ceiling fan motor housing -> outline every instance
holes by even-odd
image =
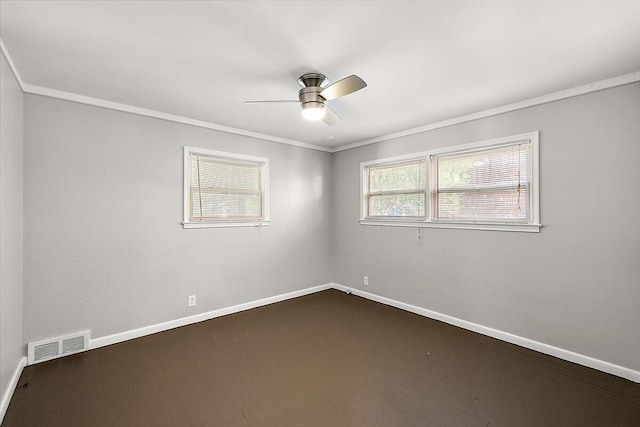
[[[301,76],[298,80],[299,84],[304,87],[299,92],[299,98],[303,110],[310,109],[324,109],[326,105],[326,99],[320,95],[320,94],[328,82],[327,77],[321,74],[315,73],[309,73]]]
[[[329,83],[328,79],[325,75],[317,73],[308,73],[299,77],[298,82],[303,88],[308,87],[317,87],[324,88]]]

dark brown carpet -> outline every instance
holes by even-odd
[[[640,426],[640,385],[584,367],[347,294],[330,290],[25,368],[2,425],[7,427],[104,426],[477,426],[482,427],[515,426],[609,427]]]

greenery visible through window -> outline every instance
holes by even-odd
[[[525,134],[517,135],[391,158],[375,160],[361,163],[362,191],[360,222],[364,224],[452,228],[463,228],[539,232],[538,153],[538,131]]]
[[[412,160],[412,161],[368,167],[366,171],[367,177],[367,210],[366,217],[390,217],[425,218],[426,212],[426,164],[425,159]]]

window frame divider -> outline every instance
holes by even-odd
[[[540,185],[539,170],[539,130],[525,133],[475,142],[416,152],[408,154],[360,162],[360,214],[359,223],[363,225],[433,228],[468,229],[483,230],[529,232],[539,232],[541,228],[539,206]],[[435,187],[431,184],[437,181],[437,167],[431,167],[435,163],[432,158],[438,156],[470,153],[487,149],[519,145],[523,143],[530,143],[531,167],[529,185],[530,196],[529,203],[529,218],[527,222],[515,220],[509,221],[439,219],[435,218],[434,211],[438,207],[433,195]],[[425,212],[427,216],[424,220],[398,217],[388,218],[365,216],[367,202],[370,195],[368,191],[368,174],[370,167],[380,165],[390,165],[421,159],[425,159],[427,170],[427,183]]]

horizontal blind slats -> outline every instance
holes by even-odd
[[[373,166],[369,168],[369,191],[372,192],[384,191],[413,190],[426,188],[426,162],[422,160],[392,165]]]
[[[437,181],[433,200],[436,207],[435,214],[437,218],[446,219],[477,220],[525,220],[529,217],[530,167],[531,158],[529,142],[516,145],[499,147],[470,152],[438,156],[434,157],[437,168]]]
[[[260,165],[256,164],[251,165],[243,162],[239,163],[234,163],[230,161],[216,162],[209,159],[205,162],[206,157],[202,156],[192,156],[191,162],[192,166],[192,186],[198,186],[198,170],[197,163],[199,158],[200,188],[215,188],[219,187],[241,189],[252,190],[256,191],[260,190]]]
[[[511,191],[501,191],[497,192],[468,193],[440,193],[438,197],[439,217],[451,219],[490,219],[497,220],[502,219],[506,220],[511,219],[526,219],[528,210],[527,198],[523,197],[524,193],[518,193]]]
[[[446,188],[441,187],[437,188],[437,193],[458,192],[489,192],[499,190],[511,190],[517,188],[517,184],[510,185],[498,184],[488,185],[464,187],[462,186]],[[521,190],[529,185],[526,181],[520,185]]]
[[[427,168],[426,159],[422,158],[403,162],[370,166],[366,170],[368,192],[366,196],[366,217],[379,217],[426,218],[426,184]]]
[[[262,178],[261,163],[210,157],[193,153],[190,157],[191,176],[190,189],[190,217],[191,221],[246,219],[260,219],[262,215]]]

